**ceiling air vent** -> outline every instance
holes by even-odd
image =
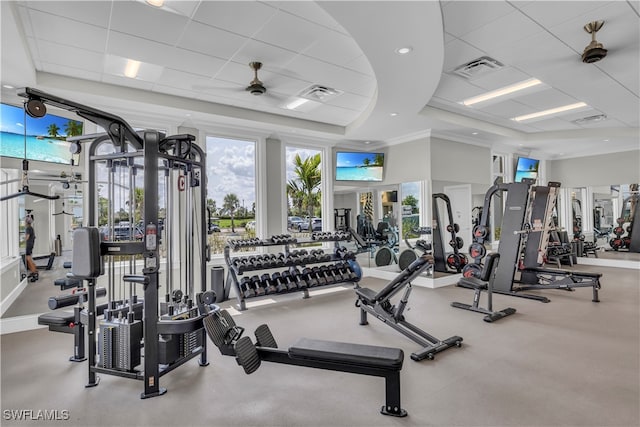
[[[342,94],[344,92],[339,90],[320,85],[313,85],[298,94],[298,97],[308,99],[319,102],[326,102],[329,100]]]
[[[598,114],[600,115],[595,115],[582,118],[574,120],[572,122],[579,125],[593,123],[606,120],[607,116],[604,114]]]
[[[467,79],[472,79],[493,71],[496,71],[504,67],[504,64],[494,59],[487,56],[483,56],[468,63],[455,68],[452,73]]]

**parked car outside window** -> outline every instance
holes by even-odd
[[[318,231],[322,231],[322,219],[320,218],[313,218],[311,222],[311,231],[314,232]],[[298,224],[298,231],[308,231],[309,229],[309,221],[308,219]]]
[[[287,224],[287,228],[290,230],[297,230],[300,223],[304,221],[301,217],[297,216],[289,216],[288,219]]]

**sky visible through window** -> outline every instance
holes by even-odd
[[[250,211],[256,199],[255,170],[255,147],[256,143],[252,141],[208,136],[206,140],[206,153],[208,186],[207,191],[207,198],[215,201],[218,208],[223,207],[225,195],[232,193],[236,195],[241,205]]]

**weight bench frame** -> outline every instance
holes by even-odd
[[[418,361],[425,359],[433,360],[436,353],[441,352],[455,346],[460,347],[463,340],[461,336],[453,336],[444,340],[440,340],[414,325],[406,321],[403,313],[407,305],[412,288],[411,281],[431,265],[432,256],[425,254],[418,258],[397,276],[378,293],[368,288],[360,287],[355,289],[357,297],[356,306],[360,308],[360,325],[368,325],[367,313],[371,314],[386,324],[422,346],[422,349],[411,354],[411,360]],[[404,292],[397,307],[391,303],[390,298],[404,288]]]
[[[487,315],[482,319],[487,322],[492,322],[515,313],[517,311],[513,308],[507,308],[497,311],[493,311],[492,301],[493,283],[495,276],[495,272],[500,258],[500,254],[496,252],[488,254],[480,278],[472,277],[465,277],[461,278],[457,285],[461,287],[475,289],[473,304],[470,305],[458,302],[452,302],[451,305],[453,307],[481,313]],[[487,290],[487,308],[479,307],[480,296],[483,290]]]
[[[56,254],[55,252],[51,252],[51,253],[47,255],[33,256],[32,254],[32,258],[37,269],[38,270],[52,270]],[[26,261],[26,254],[22,254],[22,259],[24,266],[28,269]],[[35,261],[45,260],[43,259],[47,259],[46,265],[38,265]]]
[[[400,417],[404,417],[408,413],[401,407],[400,392],[400,373],[405,355],[401,349],[302,338],[286,350],[277,348],[276,342],[267,325],[261,325],[255,330],[256,342],[255,346],[248,336],[242,336],[244,328],[238,327],[232,317],[224,310],[216,309],[202,320],[208,335],[223,355],[235,356],[238,364],[242,366],[247,374],[255,372],[262,361],[381,377],[385,378],[385,405],[381,407],[380,414]]]

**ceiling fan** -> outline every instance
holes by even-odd
[[[256,96],[262,95],[267,92],[267,89],[259,79],[258,76],[258,70],[260,70],[263,63],[255,61],[256,62],[250,62],[249,65],[254,72],[254,78],[246,88],[245,90]]]

